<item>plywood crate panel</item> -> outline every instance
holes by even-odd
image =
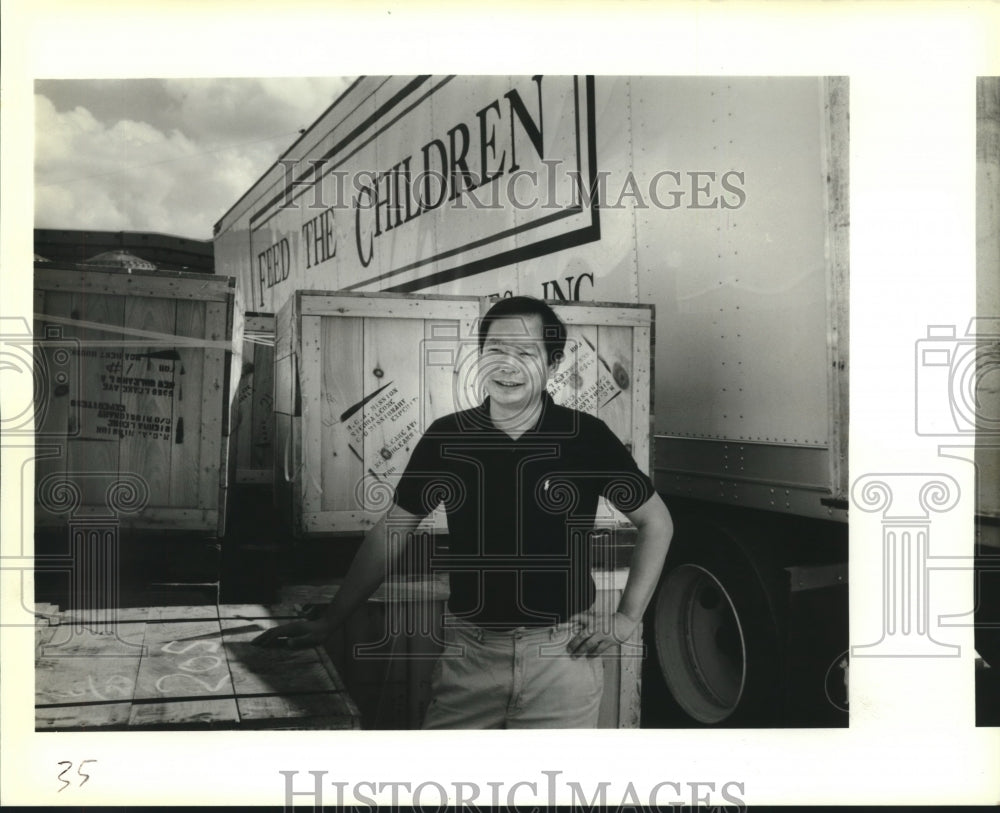
[[[222,535],[224,528],[232,419],[233,371],[239,372],[242,315],[233,278],[175,272],[134,272],[48,265],[35,268],[34,285],[35,335],[42,407],[37,414],[38,441],[53,451],[36,468],[36,525],[59,526],[84,518],[109,518],[131,528],[196,531]]]
[[[476,376],[478,318],[492,305],[487,299],[464,297],[298,291],[277,316],[275,342],[275,481],[277,502],[297,535],[358,534],[371,527],[390,505],[392,492],[417,440],[435,418],[479,404]],[[652,306],[596,303],[557,303],[554,308],[568,326],[567,354],[548,387],[556,401],[602,418],[632,452],[642,470],[651,472],[651,388]],[[604,505],[598,521],[614,526],[625,525],[623,518]],[[438,514],[429,523],[442,530],[445,523]]]

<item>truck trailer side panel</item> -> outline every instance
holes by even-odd
[[[835,344],[846,347],[846,279],[834,284],[838,266],[830,257],[829,183],[846,144],[846,126],[830,139],[829,82],[813,78],[370,77],[359,81],[219,224],[219,271],[238,274],[255,310],[276,312],[293,290],[400,291],[470,295],[528,294],[545,298],[656,303],[659,318],[655,365],[658,487],[665,493],[843,520],[846,436],[839,432],[846,406]]]

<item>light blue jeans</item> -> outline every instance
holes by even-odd
[[[565,647],[580,626],[576,621],[545,628],[519,628],[506,632],[491,631],[451,616],[444,616],[445,648],[434,669],[431,688],[431,698],[422,728],[429,729],[545,728],[596,728],[603,689],[603,662],[600,656],[571,658]]]

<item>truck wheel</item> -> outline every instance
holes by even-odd
[[[737,544],[708,532],[676,539],[676,549],[671,551],[654,603],[652,617],[653,643],[664,682],[677,705],[689,718],[702,725],[773,725],[780,716],[782,699],[781,628],[779,613],[779,588],[763,575]]]

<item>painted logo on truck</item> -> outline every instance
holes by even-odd
[[[259,309],[273,308],[297,289],[415,291],[600,238],[598,209],[590,193],[596,173],[593,78],[534,76],[530,77],[414,78],[401,87],[386,82],[353,102],[354,106],[303,158],[278,160],[284,177],[250,217],[251,285]]]

